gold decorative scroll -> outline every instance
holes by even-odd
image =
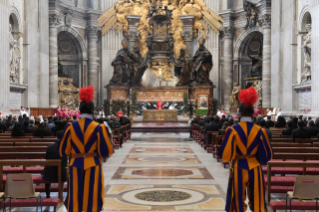
[[[179,17],[181,15],[195,15],[194,26],[194,37],[198,37],[198,30],[206,39],[208,36],[209,28],[212,28],[219,36],[223,18],[208,8],[203,0],[161,0],[163,7],[168,5],[168,9],[173,11],[173,16],[171,29],[174,39],[174,55],[178,57],[180,54],[180,48],[186,48],[185,44],[180,32],[183,31],[183,24]],[[148,49],[146,44],[146,40],[151,29],[148,23],[149,19],[147,16],[153,3],[157,3],[160,1],[152,0],[135,0],[134,2],[130,0],[120,0],[116,5],[108,10],[98,18],[99,26],[102,27],[102,35],[104,35],[114,28],[119,33],[123,28],[124,35],[128,36],[128,21],[126,17],[128,14],[135,15],[141,15],[141,18],[138,24],[138,30],[140,33],[137,44],[143,57],[147,56]]]

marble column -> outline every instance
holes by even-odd
[[[127,15],[127,19],[129,23],[129,30],[128,34],[129,48],[130,51],[133,51],[137,41],[140,34],[138,30],[138,26],[137,24],[139,23],[141,16],[139,15]]]
[[[187,45],[186,53],[191,56],[192,56],[193,52],[193,33],[194,15],[181,15],[180,18],[183,23],[183,30],[181,33],[182,36],[185,42],[186,47]]]
[[[61,22],[61,18],[59,14],[50,14],[49,17],[49,106],[52,107],[57,107],[59,102],[58,93],[58,43],[57,28],[60,24]]]
[[[263,66],[262,75],[262,108],[266,108],[271,106],[271,15],[267,14],[266,14],[261,17],[260,22],[262,26],[264,31],[263,38],[263,63],[262,68]]]
[[[97,101],[98,99],[99,89],[99,72],[98,68],[99,64],[98,62],[99,58],[97,50],[98,38],[98,34],[100,31],[100,27],[88,26],[86,30],[88,38],[88,84],[89,86],[93,86],[95,91],[94,94],[94,102],[96,107],[98,103]]]
[[[230,104],[229,97],[232,90],[233,84],[233,37],[235,32],[235,28],[232,26],[228,27],[224,27],[222,30],[224,38],[224,67],[222,75],[222,85],[223,101],[224,109],[226,112],[230,112]]]

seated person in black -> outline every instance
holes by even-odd
[[[37,136],[41,137],[46,136],[53,136],[53,133],[47,128],[47,124],[43,122],[44,123],[39,124],[38,128],[34,131],[33,136]]]
[[[25,129],[25,133],[33,133],[34,132],[33,127],[31,127],[29,126],[30,122],[29,121],[25,121],[24,124]]]
[[[62,159],[61,169],[62,177],[62,182],[68,181],[67,180],[67,157],[61,158],[58,151],[57,150],[58,141],[52,144],[47,147],[46,156],[45,160],[46,159]],[[47,181],[58,181],[58,173],[57,166],[46,166],[44,169],[44,174],[43,172],[42,178]],[[50,198],[51,184],[45,184],[46,198]],[[63,130],[59,131],[58,130],[57,135],[58,139],[61,139],[61,137],[63,134]]]
[[[25,132],[23,130],[22,132],[21,125],[19,122],[15,122],[11,135],[12,136],[25,136]]]
[[[311,119],[308,123],[309,126],[305,128],[309,133],[311,137],[313,136],[317,136],[319,133],[319,128],[315,127],[314,121],[312,120]]]
[[[293,129],[293,122],[292,121],[288,121],[287,124],[287,128],[282,130],[282,135],[290,135],[291,136]]]
[[[298,129],[293,130],[292,133],[292,137],[294,140],[294,142],[296,138],[305,139],[310,139],[311,137],[309,133],[304,127],[304,122],[301,120],[299,120],[297,125],[298,127]]]

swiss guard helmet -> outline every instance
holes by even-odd
[[[93,103],[94,95],[94,90],[93,86],[89,86],[86,88],[81,88],[80,91],[79,96],[81,101],[79,109],[80,109],[81,114],[93,114],[94,112],[94,101]]]
[[[250,88],[241,90],[238,97],[239,103],[240,101],[239,108],[239,113],[243,116],[252,116],[254,113],[254,105],[257,101],[258,99],[258,95],[255,89],[256,88],[251,87]]]

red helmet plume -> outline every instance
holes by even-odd
[[[86,88],[81,88],[80,91],[79,96],[81,101],[87,103],[85,104],[89,104],[94,98],[94,90],[93,86],[89,86]]]
[[[241,103],[243,102],[246,108],[247,107],[253,107],[253,105],[257,102],[258,98],[258,95],[255,89],[256,88],[251,87],[250,88],[241,90],[238,97],[239,102]]]

